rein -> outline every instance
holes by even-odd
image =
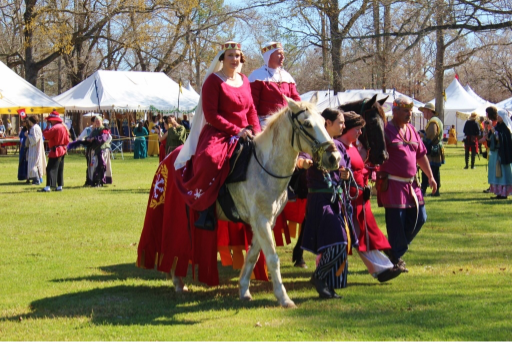
[[[262,169],[269,175],[275,178],[279,179],[283,179],[290,178],[293,174],[293,173],[289,175],[283,176],[276,175],[265,168],[259,160],[256,153],[256,144],[254,144],[253,153],[255,159]]]
[[[300,137],[303,137],[308,143],[311,147],[313,152],[313,160],[320,165],[319,161],[321,161],[322,157],[328,147],[332,144],[328,141],[323,143],[320,142],[306,130],[302,123],[298,120],[298,116],[307,110],[302,110],[296,113],[291,112],[288,116],[291,122],[293,131],[292,133],[291,144],[292,148],[294,145],[295,135],[297,135],[297,143],[298,147],[302,152],[302,148],[300,142]],[[276,175],[265,168],[258,158],[256,152],[256,145],[254,143],[253,154],[257,162],[260,166],[266,173],[272,177],[279,179],[284,179],[292,177],[293,173],[289,175],[283,176]]]

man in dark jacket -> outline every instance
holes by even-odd
[[[474,169],[474,165],[477,145],[477,143],[480,133],[480,128],[476,120],[479,114],[473,112],[470,117],[466,122],[464,126],[463,132],[465,136],[464,142],[465,150],[465,168],[463,169],[468,169],[469,152],[471,149],[471,169]]]

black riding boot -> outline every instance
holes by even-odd
[[[207,209],[200,212],[200,214],[198,219],[194,224],[197,228],[211,231],[215,230],[216,226],[215,207],[215,203]]]
[[[474,150],[472,150],[471,155],[471,169],[474,169],[475,160],[476,154]]]
[[[469,148],[465,148],[465,168],[463,169],[468,169],[469,155]]]

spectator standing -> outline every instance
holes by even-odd
[[[51,128],[49,123],[43,133],[44,138],[48,141],[48,145],[50,149],[48,164],[46,169],[47,177],[46,187],[37,191],[44,192],[50,192],[52,187],[58,191],[62,191],[64,183],[63,171],[64,169],[64,159],[67,152],[67,146],[70,140],[69,137],[69,132],[67,128],[63,123],[58,112],[54,111],[45,119],[51,124]]]
[[[30,116],[27,121],[28,127],[27,125],[28,130],[25,134],[28,142],[28,179],[32,180],[32,185],[38,185],[42,182],[44,174],[46,173],[46,161],[42,131],[38,124],[39,120],[37,116]]]
[[[465,165],[464,169],[468,169],[469,158],[469,154],[471,150],[471,169],[474,169],[475,157],[477,152],[478,140],[480,133],[480,129],[478,124],[476,121],[478,114],[473,112],[470,117],[466,122],[463,129],[463,132],[465,136],[464,142],[465,150]]]

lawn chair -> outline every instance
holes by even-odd
[[[120,136],[114,136],[112,137],[111,146],[111,153],[112,159],[115,159],[115,153],[118,152],[121,154],[122,160],[124,160],[123,149],[123,141],[122,141]]]
[[[124,160],[123,149],[123,142],[122,138],[119,133],[119,131],[117,127],[114,123],[116,121],[114,121],[110,128],[112,139],[111,144],[110,142],[111,148],[111,155],[112,159],[115,159],[115,155],[116,151],[121,153],[122,160]]]

